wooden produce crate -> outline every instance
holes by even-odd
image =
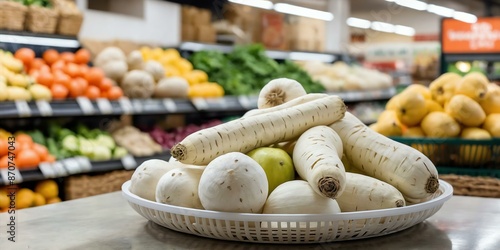
[[[9,1],[0,1],[0,29],[11,30],[19,31],[24,30],[24,24],[28,8],[20,3]]]
[[[454,195],[474,196],[485,197],[500,198],[500,179],[489,177],[472,176],[462,175],[446,174],[444,175],[440,175],[440,179],[442,179],[446,181],[452,185],[454,189]]]
[[[120,170],[99,174],[95,174],[72,176],[65,178],[65,183],[64,187],[65,191],[65,199],[69,200],[87,197],[102,194],[113,192],[121,190],[121,187],[123,183],[130,179],[134,171]]]

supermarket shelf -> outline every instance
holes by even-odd
[[[24,31],[14,31],[0,30],[0,49],[11,51],[15,51],[22,47],[31,47],[39,55],[47,49],[51,48],[56,49],[60,51],[76,51],[76,49],[80,48],[81,44],[76,36],[68,36],[51,34],[47,34],[35,33]]]
[[[276,60],[309,60],[320,61],[330,63],[340,60],[344,60],[349,56],[340,54],[328,53],[313,52],[299,51],[286,51],[270,50],[266,50],[267,56]],[[219,51],[225,53],[231,52],[234,48],[234,45],[211,44],[202,43],[196,42],[182,42],[177,48],[182,52],[195,52],[203,50],[212,50]]]
[[[202,112],[245,112],[251,109],[257,108],[257,96],[254,95],[250,96],[225,96],[221,98],[167,99],[129,99],[125,98],[115,101],[110,101],[106,99],[100,99],[91,101],[83,97],[75,99],[70,99],[62,101],[32,101],[28,102],[24,101],[14,101],[0,102],[0,118],[54,117],[98,116],[101,115],[120,115],[124,114],[139,115],[178,114],[194,114]],[[382,100],[387,100],[396,94],[396,88],[388,88],[389,89],[362,91],[334,92],[328,93],[338,95],[347,103],[375,101]]]
[[[121,159],[106,161],[89,161],[88,159],[81,157],[70,158],[61,160],[51,164],[42,164],[39,166],[34,168],[19,170],[21,171],[10,172],[6,169],[2,169],[0,172],[1,177],[0,180],[0,186],[7,185],[9,184],[8,180],[8,176],[13,176],[16,184],[33,181],[37,181],[54,178],[60,178],[78,174],[106,172],[117,170],[133,170],[144,162],[150,159],[162,159],[167,161],[170,157],[170,152],[166,151],[161,153],[150,156],[138,157],[127,156]]]
[[[340,96],[346,103],[359,102],[377,101],[382,100],[387,100],[396,95],[397,91],[395,87],[385,89],[377,90],[351,91],[345,92],[329,92],[329,94],[332,94]]]

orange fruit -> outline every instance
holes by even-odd
[[[94,67],[91,67],[85,75],[85,79],[88,81],[89,85],[99,86],[99,85],[104,77],[105,77],[105,75],[102,69]]]
[[[19,134],[15,134],[15,137],[16,143],[20,143],[23,144],[24,147],[28,147],[30,148],[32,147],[34,143],[32,137],[27,134],[21,133],[17,133]]]
[[[79,83],[82,87],[85,91],[86,90],[89,84],[88,83],[86,79],[81,77],[77,77],[72,80],[75,81],[79,82]]]
[[[89,99],[91,99],[91,100],[99,98],[101,93],[100,89],[96,86],[91,86],[93,85],[89,86],[88,87],[85,92],[85,96]]]
[[[61,84],[68,88],[69,88],[70,83],[71,81],[71,77],[66,74],[65,73],[56,71],[55,73],[54,71],[54,79],[53,84]]]
[[[40,194],[35,192],[34,197],[34,206],[39,206],[44,205],[46,204],[46,200],[43,196],[43,195]]]
[[[43,145],[36,143],[34,143],[32,147],[32,151],[33,149],[39,156],[41,160],[42,161],[46,159],[49,154],[49,152],[47,148]]]
[[[51,198],[47,200],[47,204],[52,204],[61,202],[61,199],[58,197],[53,197],[55,198]]]
[[[45,180],[38,182],[35,186],[35,192],[41,194],[46,200],[58,197],[59,193],[59,189],[57,184],[58,183],[53,180],[49,179],[50,180]]]
[[[52,95],[53,98],[56,99],[63,99],[67,97],[69,93],[69,92],[68,88],[63,85],[58,83],[54,83],[50,88]]]
[[[40,73],[41,72],[49,72],[50,74],[51,70],[50,66],[46,65],[48,64],[45,64],[43,65],[39,68]]]
[[[64,72],[65,73],[72,78],[76,77],[81,76],[81,73],[80,68],[77,64],[73,63],[68,63],[63,70]]]
[[[76,79],[74,79],[70,82],[69,89],[69,96],[74,98],[79,96],[83,96],[85,94],[85,90],[84,86],[82,82]]]
[[[53,73],[57,71],[63,71],[65,67],[66,64],[65,61],[61,60],[59,60],[51,64],[51,70]]]
[[[67,63],[73,63],[75,61],[75,57],[74,53],[70,52],[63,52],[61,53],[60,54],[60,58]]]
[[[5,156],[0,157],[0,169],[6,169],[8,168],[8,164],[9,160],[7,155],[3,155]]]
[[[85,77],[85,76],[88,72],[90,68],[87,64],[83,64],[79,65],[80,67],[81,76],[84,77]]]
[[[111,100],[116,100],[122,97],[123,97],[123,90],[118,86],[112,86],[107,92],[107,98]]]
[[[31,63],[35,58],[35,53],[32,49],[28,48],[20,48],[15,52],[14,57],[18,59],[23,62],[24,65],[30,65]]]
[[[35,195],[33,191],[27,188],[21,188],[20,190],[16,192],[16,209],[21,209],[31,207],[34,203],[35,199]]]
[[[103,78],[98,87],[99,87],[101,91],[105,91],[109,90],[113,85],[114,87],[114,83],[111,79],[104,77],[106,78]]]
[[[55,156],[49,154],[45,157],[46,158],[41,161],[43,162],[47,162],[52,163],[56,161],[56,160]]]
[[[0,139],[0,157],[1,157],[8,154],[8,150],[9,144],[8,145],[7,140]]]
[[[87,49],[83,48],[80,48],[75,54],[75,63],[80,64],[87,64],[90,60],[91,55],[89,51]]]
[[[49,49],[44,52],[42,56],[43,60],[49,65],[51,65],[60,59],[60,55],[58,51],[53,49]]]
[[[30,63],[29,68],[32,69],[39,69],[44,65],[46,65],[45,61],[43,59],[39,58],[36,58]]]
[[[54,78],[51,72],[38,71],[38,75],[36,79],[37,83],[41,84],[45,86],[50,87],[54,81]]]
[[[39,155],[38,155],[36,151],[33,150],[28,148],[25,148],[19,152],[20,153],[16,155],[16,161],[19,168],[34,167],[38,166],[41,160]]]
[[[32,79],[37,79],[37,78],[39,75],[39,70],[37,69],[29,69],[28,71],[28,75],[32,77],[34,78]]]

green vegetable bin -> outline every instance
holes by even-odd
[[[391,137],[394,140],[413,147],[425,154],[436,166],[440,174],[454,174],[476,176],[490,176],[500,178],[500,138],[494,138],[490,140],[478,140],[454,138],[413,138]]]

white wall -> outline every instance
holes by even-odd
[[[144,14],[142,18],[135,16],[114,13],[105,11],[89,10],[87,7],[88,0],[76,0],[79,8],[84,11],[84,21],[79,36],[82,38],[102,40],[107,40],[120,39],[142,43],[148,43],[166,46],[171,46],[178,45],[180,41],[181,9],[180,5],[164,1],[154,0],[133,0],[143,2]],[[137,9],[137,3],[132,4],[122,0],[120,7],[116,7],[116,3],[111,5],[112,9],[114,5],[118,10],[127,6],[131,8]]]

